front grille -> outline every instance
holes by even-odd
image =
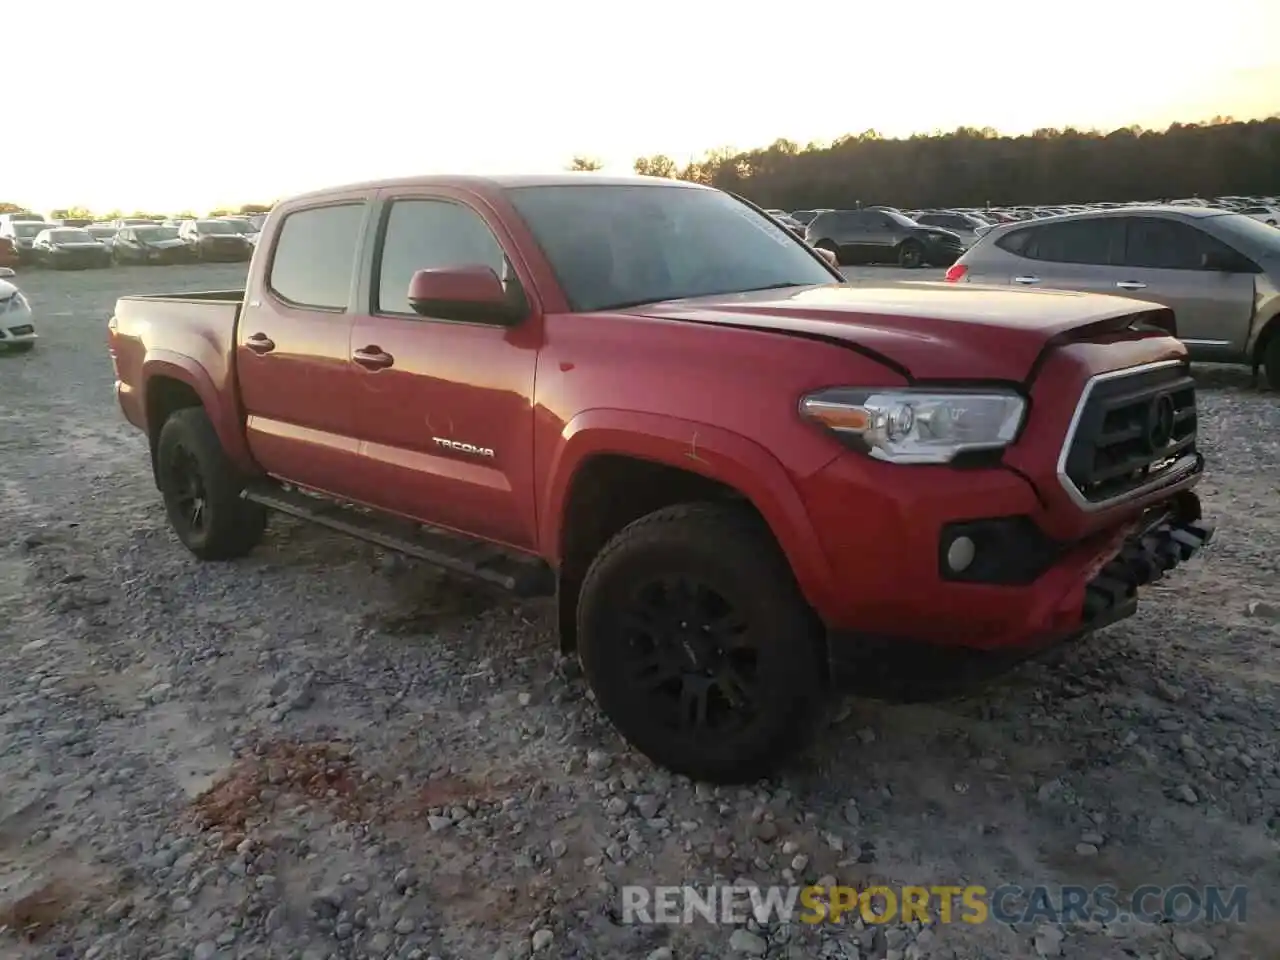
[[[23,336],[28,335],[34,332],[34,328],[33,325],[20,325],[9,329],[10,334],[14,336]]]
[[[1173,362],[1145,366],[1094,378],[1086,388],[1068,436],[1060,471],[1064,484],[1088,505],[1104,505],[1153,486],[1183,470],[1189,458],[1196,457],[1197,422],[1195,388],[1185,363]]]

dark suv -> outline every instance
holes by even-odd
[[[870,263],[896,263],[904,267],[914,268],[925,265],[949,266],[957,260],[965,247],[959,236],[949,231],[920,225],[898,211],[879,208],[822,212],[807,225],[805,238],[811,245],[834,253],[841,264]]]

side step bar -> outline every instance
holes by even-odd
[[[257,484],[242,491],[242,497],[269,509],[296,517],[422,560],[457,574],[476,579],[523,597],[549,596],[555,593],[555,578],[550,566],[535,558],[526,558],[489,543],[470,539],[448,532],[274,484]]]

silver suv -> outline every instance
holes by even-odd
[[[1102,210],[997,226],[977,239],[947,273],[947,281],[1050,288],[1125,295],[1166,305],[1175,311],[1178,335],[1185,343],[1192,360],[1246,364],[1265,371],[1270,386],[1280,391],[1280,231],[1243,215],[1210,208],[1157,206]]]

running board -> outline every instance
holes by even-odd
[[[515,554],[488,542],[470,539],[439,529],[274,484],[253,485],[242,492],[244,498],[272,510],[293,516],[419,559],[460,575],[476,579],[523,597],[549,596],[555,593],[555,574],[544,561]]]

